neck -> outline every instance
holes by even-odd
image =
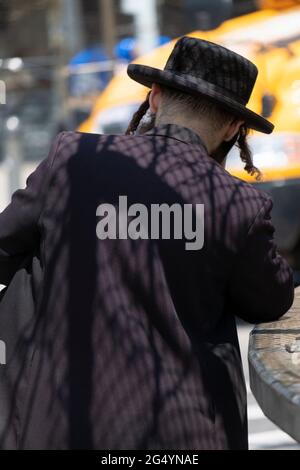
[[[181,117],[175,116],[170,117],[166,116],[157,116],[155,122],[156,126],[168,124],[174,124],[180,126],[185,127],[191,130],[197,134],[205,145],[208,152],[210,155],[214,151],[217,145],[218,139],[219,136],[215,133],[208,129],[208,125],[204,122],[200,121],[196,123],[191,120],[185,119]]]

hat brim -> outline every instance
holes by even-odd
[[[201,79],[188,76],[180,75],[168,70],[162,70],[148,66],[136,64],[130,64],[127,69],[128,76],[137,82],[147,87],[151,88],[153,83],[157,83],[163,85],[183,91],[190,94],[197,95],[201,94],[208,97],[219,104],[225,109],[232,112],[235,115],[245,120],[246,124],[251,128],[260,132],[268,134],[272,133],[274,126],[272,123],[250,109],[218,91],[214,85]]]

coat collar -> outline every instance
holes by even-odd
[[[154,127],[143,135],[157,135],[175,139],[182,142],[188,144],[200,145],[207,154],[207,149],[205,145],[199,135],[190,129],[185,127],[180,126],[176,124],[164,124]]]

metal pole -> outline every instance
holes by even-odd
[[[19,118],[16,116],[12,116],[6,121],[7,132],[6,145],[5,152],[6,156],[4,164],[4,171],[6,172],[8,179],[8,184],[9,196],[11,196],[16,190],[20,188],[21,184],[21,175],[22,167],[24,160],[21,143],[20,124]]]
[[[141,1],[133,0],[122,0],[122,11],[125,13],[134,15],[135,29],[139,54],[144,54],[155,48],[157,44],[157,40],[159,33],[158,27],[157,10],[156,0],[145,0]]]
[[[72,4],[73,0],[54,0],[51,4],[51,10],[49,10],[49,39],[57,58],[54,76],[54,85],[56,89],[56,95],[58,99],[58,114],[57,119],[59,123],[59,128],[71,129],[72,125],[68,105],[68,100],[69,94],[67,78],[64,71],[72,55],[84,47],[84,38],[82,22],[81,7],[81,2],[77,0]]]
[[[106,52],[110,58],[114,58],[114,49],[116,42],[116,27],[114,5],[114,0],[99,0],[99,11],[100,21],[101,33],[106,51]]]
[[[69,59],[76,53],[83,49],[85,42],[83,26],[83,22],[82,7],[81,0],[62,0],[61,9],[61,14],[62,30],[65,42],[64,47]]]
[[[143,6],[139,11],[139,13],[136,17],[136,27],[138,43],[138,47],[141,54],[146,53],[154,49],[157,44],[157,39],[159,34],[157,24],[157,19],[156,0],[147,0],[142,2]]]

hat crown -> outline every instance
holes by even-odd
[[[234,98],[240,103],[245,105],[249,100],[257,77],[258,71],[255,65],[247,59],[228,49],[205,40],[189,37],[182,37],[176,44],[166,64],[165,69],[177,74],[184,74],[208,82]]]

